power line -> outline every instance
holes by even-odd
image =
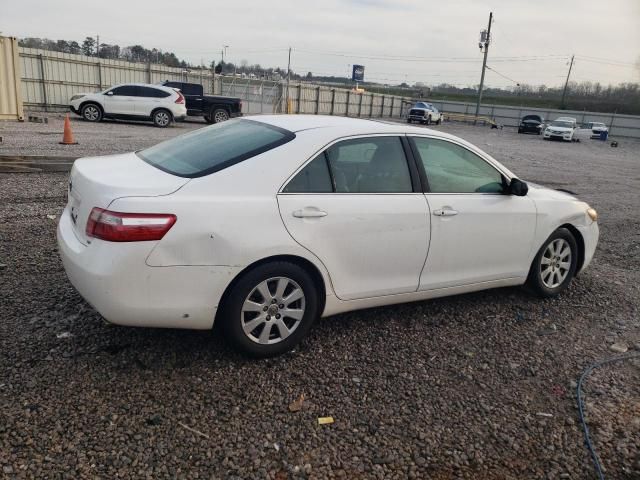
[[[521,83],[501,73],[487,65],[486,64],[486,69],[493,71],[493,72],[502,77],[514,83],[519,86],[520,84]]]

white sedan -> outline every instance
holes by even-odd
[[[542,296],[556,296],[591,262],[598,238],[597,212],[567,193],[527,184],[487,154],[456,136],[416,127],[367,120],[325,116],[283,115],[240,118],[197,130],[138,152],[76,160],[70,175],[68,203],[57,228],[59,248],[68,277],[81,295],[112,323],[134,326],[210,329],[216,321],[222,324],[232,343],[255,357],[282,353],[298,343],[318,317],[358,309],[524,284]]]

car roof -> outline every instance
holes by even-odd
[[[398,123],[381,120],[323,115],[292,114],[243,116],[243,118],[268,124],[294,132],[317,129],[327,129],[344,130],[345,134],[354,135],[363,134],[392,133],[403,134],[407,133],[426,134],[446,138],[457,138],[443,132],[409,125],[405,123]]]
[[[121,84],[113,85],[113,86],[109,88],[115,88],[123,86],[140,86],[154,88],[166,91],[171,93],[175,93],[175,89],[171,87],[166,87],[162,85],[145,83],[123,83]]]

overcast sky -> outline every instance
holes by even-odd
[[[533,84],[560,85],[566,75],[571,54],[577,55],[571,79],[607,83],[640,82],[640,0],[328,0],[218,1],[112,0],[99,2],[88,0],[0,0],[0,30],[3,35],[42,37],[82,41],[87,36],[100,35],[100,43],[116,43],[122,46],[135,44],[170,51],[193,63],[219,61],[221,47],[227,44],[227,60],[238,63],[242,61],[286,68],[288,46],[293,48],[292,69],[298,73],[346,75],[353,63],[366,65],[365,79],[382,83],[417,82],[435,84],[446,82],[464,86],[478,84],[482,58],[478,45],[479,32],[487,26],[489,12],[494,11],[493,42],[490,48],[486,83],[490,86],[514,86],[516,82]]]

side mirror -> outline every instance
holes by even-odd
[[[510,195],[521,196],[525,196],[528,192],[528,185],[524,182],[519,179],[514,177],[511,181],[508,187],[508,192]]]
[[[111,96],[115,95],[113,93],[113,91],[110,91],[106,93],[106,95]]]

